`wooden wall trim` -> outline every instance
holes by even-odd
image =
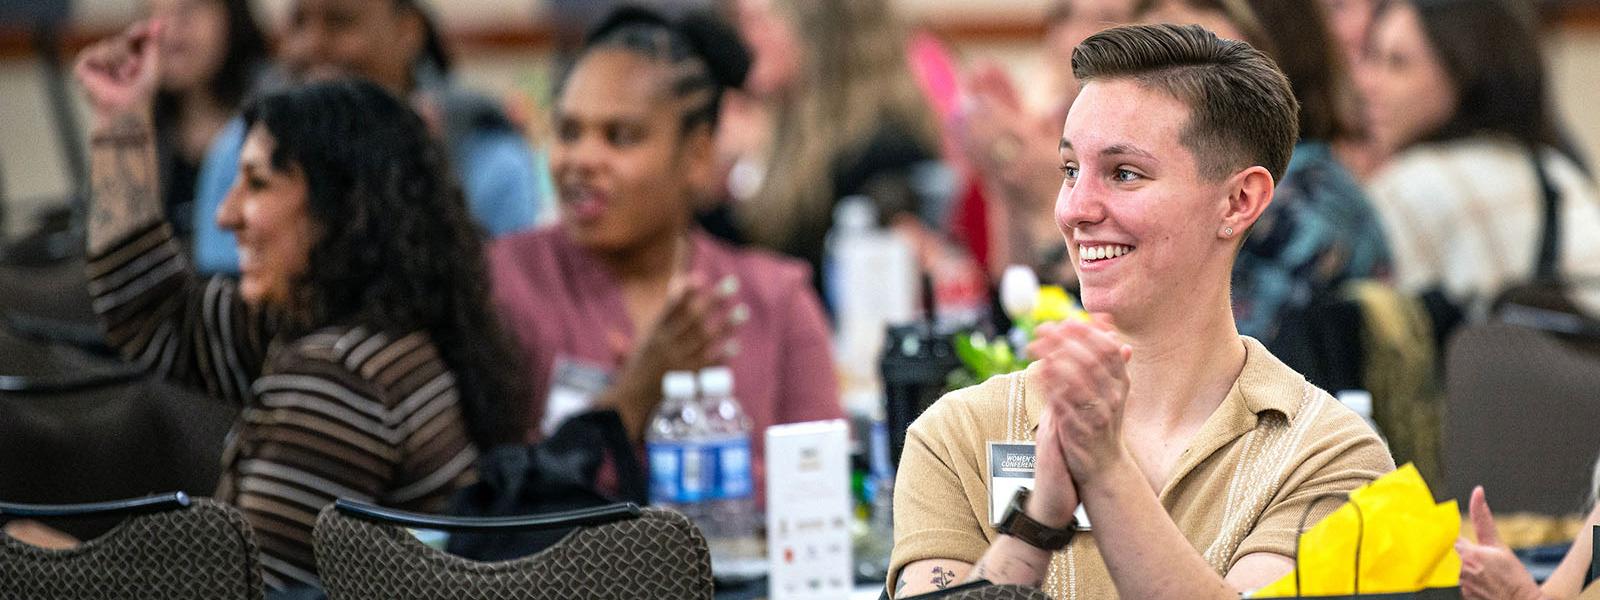
[[[548,51],[554,44],[554,31],[546,26],[529,23],[487,27],[473,26],[451,29],[448,34],[452,45],[461,54]],[[1042,38],[1045,29],[1042,21],[1018,18],[981,18],[960,17],[926,22],[926,27],[941,37],[957,44],[1030,43]],[[1600,0],[1553,0],[1548,4],[1546,14],[1552,28],[1566,30],[1600,31]],[[25,59],[33,53],[33,43],[28,31],[12,27],[0,27],[0,60]],[[66,54],[70,56],[94,41],[116,33],[112,28],[73,29],[62,35]]]

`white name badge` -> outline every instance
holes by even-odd
[[[550,435],[567,419],[591,409],[595,400],[610,384],[610,372],[602,366],[564,355],[560,355],[553,361],[550,387],[548,392],[545,410],[540,429],[546,437]]]
[[[1034,490],[1035,454],[1035,444],[1031,442],[988,442],[989,481],[990,523],[999,523],[1017,490],[1024,487]],[[1080,501],[1075,511],[1078,531],[1088,531],[1092,529],[1086,510]]]

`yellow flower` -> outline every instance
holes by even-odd
[[[1078,307],[1074,298],[1059,286],[1050,285],[1041,287],[1039,292],[1037,304],[1031,314],[1032,320],[1039,323],[1069,319],[1086,322],[1090,319],[1088,314]]]

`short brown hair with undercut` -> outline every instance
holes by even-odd
[[[1222,39],[1200,26],[1160,24],[1116,27],[1091,36],[1075,49],[1072,60],[1073,75],[1084,86],[1095,80],[1128,78],[1177,98],[1191,109],[1190,121],[1183,130],[1180,142],[1194,154],[1201,176],[1215,181],[1255,164],[1268,169],[1275,181],[1282,178],[1298,136],[1298,104],[1283,73],[1269,57],[1245,42]]]

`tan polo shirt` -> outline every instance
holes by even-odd
[[[1326,494],[1348,492],[1394,469],[1393,459],[1384,444],[1361,418],[1272,356],[1259,342],[1245,336],[1246,361],[1238,379],[1188,447],[1158,498],[1179,529],[1217,574],[1225,575],[1240,558],[1259,551],[1294,556],[1298,522],[1313,499]],[[975,563],[998,536],[989,520],[987,442],[1032,441],[1041,410],[1042,395],[1028,383],[1027,370],[949,394],[933,405],[910,426],[897,476],[894,503],[895,540],[887,585],[892,589],[903,566],[919,560],[940,558]],[[1066,549],[1056,553],[1042,588],[1055,599],[1115,598],[1117,594],[1090,532],[1080,532]],[[1319,502],[1307,521],[1308,527],[1339,506],[1340,501]]]

